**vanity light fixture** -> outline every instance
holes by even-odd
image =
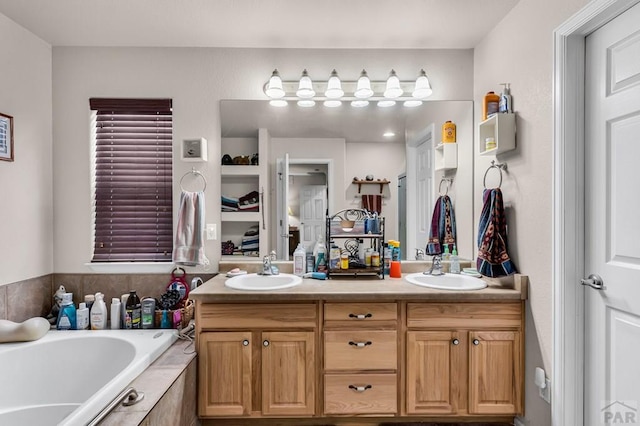
[[[422,100],[431,95],[433,91],[432,90],[429,80],[424,69],[421,69],[420,74],[416,80],[414,92],[413,90],[412,95],[414,98]]]
[[[399,97],[403,94],[403,90],[400,86],[400,81],[396,74],[395,70],[392,69],[387,80],[386,84],[386,88],[384,92],[384,97],[390,99],[394,99]]]
[[[344,91],[342,90],[340,78],[338,76],[337,72],[334,68],[327,83],[327,88],[325,92],[325,96],[329,99],[339,99],[344,95]]]
[[[371,81],[366,70],[362,70],[357,81],[341,81],[335,68],[332,71],[327,82],[313,82],[307,70],[304,69],[298,81],[283,81],[277,69],[274,69],[269,81],[263,87],[264,92],[270,100],[271,105],[283,107],[287,105],[289,101],[296,101],[298,106],[306,108],[315,106],[317,102],[321,102],[328,107],[337,107],[346,101],[353,107],[359,108],[366,107],[372,102],[380,107],[392,107],[398,102],[402,102],[405,107],[417,107],[422,105],[422,101],[433,93],[429,80],[423,68],[422,68],[416,81],[400,81],[395,70],[391,70],[386,80]]]

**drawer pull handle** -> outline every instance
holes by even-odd
[[[452,342],[453,345],[459,345],[459,343],[460,343],[458,339],[453,339]]]
[[[372,343],[371,341],[361,342],[357,342],[349,341],[349,345],[351,345],[359,348],[364,347],[371,345],[372,345]]]
[[[363,314],[354,314],[352,313],[348,315],[350,316],[348,317],[353,318],[360,320],[363,320],[367,318],[371,318],[373,316],[371,313]]]
[[[242,342],[243,346],[248,346],[249,344],[249,340],[245,339]]]
[[[357,392],[363,392],[367,390],[372,388],[372,385],[359,386],[353,385],[349,385],[348,387],[353,390]]]
[[[263,346],[266,347],[268,347],[270,343],[268,340],[264,340],[263,342]]]
[[[480,343],[478,339],[474,339],[473,342],[473,344],[477,346]]]

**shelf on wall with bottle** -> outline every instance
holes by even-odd
[[[447,170],[456,169],[458,164],[457,148],[458,144],[454,142],[452,143],[440,143],[434,146],[434,166],[435,170]]]
[[[516,149],[516,113],[497,113],[478,124],[478,141],[479,155],[495,155]],[[487,138],[493,138],[493,143],[487,143]],[[496,146],[492,146],[494,142]]]

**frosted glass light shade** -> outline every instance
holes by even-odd
[[[296,92],[296,96],[303,99],[307,99],[312,98],[317,93],[313,90],[312,81],[308,74],[306,68],[303,72],[299,82],[299,86]]]
[[[344,92],[341,87],[341,82],[336,70],[334,69],[332,72],[330,77],[327,83],[327,88],[325,92],[325,97],[332,99],[337,99],[343,96]]]
[[[387,99],[383,99],[385,100],[378,101],[377,105],[378,107],[382,107],[384,108],[393,106],[397,103],[396,102],[395,100]]]
[[[342,102],[340,100],[334,99],[328,99],[330,100],[325,100],[323,104],[326,107],[333,108],[341,106]]]
[[[398,76],[397,78],[396,72],[392,69],[386,83],[386,88],[384,92],[384,97],[389,99],[393,99],[399,97],[403,94],[403,90],[400,86],[400,82]]]
[[[297,105],[304,108],[307,108],[315,106],[315,101],[314,101],[310,99],[302,99],[297,101]]]
[[[410,99],[412,100],[408,100],[404,101],[403,106],[408,108],[421,106],[423,102],[421,100],[417,99]]]
[[[363,69],[359,78],[357,82],[357,86],[354,95],[357,98],[362,99],[366,99],[372,96],[374,92],[371,88],[370,80],[365,70]]]
[[[272,74],[268,83],[265,89],[265,93],[269,98],[273,99],[277,99],[281,98],[285,96],[285,91],[284,91],[281,78],[277,69],[275,69]]]
[[[273,99],[269,101],[270,105],[276,107],[285,107],[289,104],[288,103],[286,100],[282,99]]]
[[[422,70],[418,78],[417,78],[414,91],[412,92],[412,96],[417,99],[424,99],[432,94],[432,89],[429,81],[424,70]]]
[[[355,100],[351,101],[351,106],[354,107],[358,108],[365,107],[369,105],[369,101],[362,99],[357,99],[359,100]]]

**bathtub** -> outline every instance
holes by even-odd
[[[41,339],[33,342],[0,344],[0,425],[63,425],[68,426],[85,425],[91,421],[134,379],[141,373],[177,339],[177,332],[173,330],[105,330],[101,331],[50,331]]]

